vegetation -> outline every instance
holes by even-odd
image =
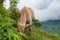
[[[60,36],[58,34],[50,34],[50,33],[48,33],[42,29],[40,29],[40,26],[41,26],[40,22],[36,19],[31,20],[33,21],[33,25],[32,25],[32,35],[30,36],[28,34],[25,34],[26,38],[18,32],[17,32],[17,28],[16,27],[17,26],[17,19],[19,18],[19,14],[17,14],[17,16],[16,16],[15,11],[13,10],[14,7],[12,7],[14,5],[15,6],[14,4],[15,4],[15,1],[12,2],[10,2],[13,3],[13,5],[11,6],[12,7],[12,9],[9,8],[9,9],[7,9],[3,6],[3,2],[0,1],[0,40],[24,40],[25,38],[26,40],[60,40]],[[11,15],[14,15],[14,16],[11,16]],[[12,0],[11,0],[12,1]],[[13,11],[13,12],[12,11]],[[15,17],[16,16],[16,17]],[[18,18],[17,17],[18,17]],[[17,19],[16,19],[17,18]],[[16,25],[16,26],[15,25]],[[27,32],[26,33],[27,33]]]
[[[49,20],[47,21],[41,22],[42,26],[41,28],[42,28],[51,33],[56,33],[60,34],[60,20]]]
[[[38,28],[32,28],[32,35],[31,40],[60,40],[60,36],[57,34],[53,34],[49,33],[42,29]]]

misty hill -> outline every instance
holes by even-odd
[[[42,26],[41,28],[42,28],[48,31],[48,32],[55,33],[59,33],[60,31],[60,20],[46,20],[48,21],[41,22]]]

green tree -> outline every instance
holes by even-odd
[[[9,17],[10,15],[10,11],[9,11],[5,8],[3,4],[3,0],[0,0],[0,40],[22,40],[20,35],[17,31],[15,27],[13,25],[16,21]]]
[[[19,12],[16,12],[16,8],[18,7],[16,7],[19,1],[20,0],[10,0],[10,5],[9,9],[10,13],[10,18],[16,21],[16,23],[12,24],[16,27],[17,27],[17,22],[19,18],[20,16]]]
[[[41,26],[41,25],[40,21],[34,18],[32,21],[33,21],[33,25],[32,23],[33,27],[40,28]]]

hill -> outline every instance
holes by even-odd
[[[46,20],[48,21],[41,22],[42,26],[41,28],[42,28],[49,32],[54,33],[60,33],[60,20]]]
[[[60,40],[60,36],[57,34],[53,34],[49,33],[42,29],[38,28],[32,28],[32,37],[30,37],[26,40],[30,40],[28,39],[33,40]]]
[[[60,40],[60,35],[58,34],[53,34],[49,33],[42,29],[33,27],[32,30],[32,35],[30,36],[29,37],[27,33],[26,36],[26,40]],[[0,29],[1,29],[0,32],[0,39],[3,40],[24,40],[25,38],[25,37],[18,33],[15,27],[6,27],[8,28],[4,27],[3,29],[3,25]],[[3,32],[1,32],[1,30],[6,30]],[[6,31],[7,28],[7,33]],[[2,34],[2,35],[1,36],[1,34]]]

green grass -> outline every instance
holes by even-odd
[[[47,32],[42,29],[38,28],[32,28],[32,36],[27,39],[27,40],[31,39],[29,40],[60,40],[60,36],[57,34],[51,34]]]
[[[26,34],[26,40],[60,40],[60,35],[57,34],[52,34],[45,31],[46,30],[40,29],[40,28],[36,28],[34,27],[32,28],[32,35],[31,36],[28,36],[28,34]],[[2,34],[2,36],[0,36],[1,39],[3,37],[3,39],[2,40],[4,40],[5,36],[3,36],[5,33],[7,34],[6,37],[8,38],[8,40],[24,40],[25,38],[24,36],[21,36],[21,34],[19,34],[19,32],[17,32],[17,28],[14,27],[13,26],[6,26],[7,32],[4,33],[5,32],[1,33],[1,31],[0,31],[0,34]],[[2,30],[2,28],[0,28]],[[26,33],[27,33],[27,32]]]

